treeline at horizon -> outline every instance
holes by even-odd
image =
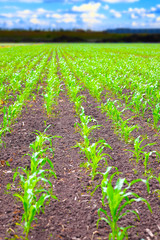
[[[58,30],[40,30],[28,29],[30,30],[22,29],[15,29],[11,30],[7,29],[0,29],[0,42],[46,42],[50,43],[55,42],[141,42],[156,43],[160,42],[160,34],[157,30],[157,33],[145,33],[147,32],[142,33],[142,32],[138,33],[138,28],[136,33],[131,31],[133,29],[128,29],[131,32],[127,33],[127,29],[121,29],[106,31],[95,31],[78,29],[70,30],[66,30],[62,29]]]

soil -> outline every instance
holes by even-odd
[[[98,216],[97,211],[102,206],[101,201],[101,189],[99,188],[91,198],[91,193],[95,187],[102,180],[99,174],[92,182],[88,171],[79,165],[86,160],[79,152],[79,148],[72,148],[77,142],[81,141],[81,136],[75,129],[74,125],[78,118],[75,112],[73,104],[69,100],[65,92],[61,92],[57,106],[52,117],[47,118],[46,113],[43,107],[43,96],[37,95],[36,100],[28,102],[27,108],[24,108],[21,116],[13,126],[11,133],[7,133],[4,138],[6,145],[0,149],[0,184],[1,190],[0,201],[1,205],[0,214],[0,239],[15,239],[23,235],[23,229],[15,224],[21,220],[23,212],[22,204],[12,195],[20,190],[18,187],[18,178],[13,184],[13,173],[16,168],[22,166],[29,166],[29,157],[24,155],[29,152],[29,144],[34,141],[36,137],[35,130],[43,132],[48,125],[50,126],[46,134],[60,136],[63,138],[55,138],[54,144],[55,150],[53,161],[57,178],[52,180],[54,192],[59,200],[51,200],[49,204],[45,208],[45,214],[40,213],[38,217],[38,223],[34,222],[33,227],[29,235],[29,239],[38,240],[50,239],[59,240],[101,240],[108,239],[110,228],[104,221],[100,221],[98,229],[97,225]],[[106,121],[106,115],[101,113],[97,108],[97,104],[91,96],[85,91],[86,100],[83,104],[86,114],[93,116],[102,127],[92,133],[92,141],[96,141],[103,138],[113,149],[106,149],[106,153],[110,154],[113,159],[107,158],[109,166],[115,166],[129,182],[134,179],[141,178],[144,171],[143,163],[141,161],[136,167],[134,159],[130,162],[132,158],[132,153],[124,150],[129,149],[133,147],[122,141],[115,135],[111,120]],[[154,179],[150,179],[150,194],[148,194],[146,186],[142,183],[138,183],[132,187],[132,190],[149,201],[152,208],[152,215],[145,204],[140,202],[135,203],[129,208],[138,212],[141,217],[139,222],[133,214],[129,214],[120,221],[120,226],[134,225],[135,227],[128,230],[128,240],[147,240],[151,239],[160,240],[160,199],[154,191],[159,188],[159,183]],[[151,156],[150,161],[155,175],[157,176],[160,168],[155,156]],[[154,130],[150,135],[159,145],[159,137],[155,137]],[[102,163],[101,170],[103,173],[106,168]],[[7,184],[11,184],[11,189],[6,189]],[[5,165],[7,160],[10,166]],[[152,150],[153,146],[147,149]]]

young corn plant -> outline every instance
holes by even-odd
[[[143,157],[144,152],[143,150],[145,147],[154,145],[157,143],[149,143],[143,146],[141,146],[142,142],[147,138],[140,140],[140,136],[138,136],[134,141],[134,150],[126,150],[131,152],[133,153],[133,157],[137,158],[136,159],[136,163],[138,163]]]
[[[81,107],[80,119],[81,123],[76,122],[74,125],[74,127],[78,128],[81,136],[83,137],[84,136],[88,137],[92,131],[101,127],[101,125],[96,125],[88,126],[89,123],[97,121],[95,119],[90,116],[86,115],[85,116],[84,109],[85,108]]]
[[[131,137],[131,133],[134,132],[132,131],[139,128],[138,125],[136,125],[128,126],[127,123],[130,119],[128,119],[124,121],[121,121],[121,123],[119,131],[120,134],[122,139],[125,139],[123,140],[127,143],[132,141],[133,140],[132,138],[134,137]]]
[[[10,132],[10,126],[9,128],[10,125],[9,124],[7,112],[6,107],[4,107],[3,112],[3,121],[0,126],[0,138],[3,134],[4,136],[6,132]]]
[[[75,106],[75,110],[78,115],[80,115],[81,111],[82,107],[81,109],[82,105],[82,102],[85,101],[85,96],[81,95],[80,95],[77,97],[76,98],[74,102]]]
[[[24,213],[22,217],[21,224],[20,224],[23,228],[26,235],[26,239],[28,239],[29,232],[32,227],[31,226],[32,222],[38,218],[34,217],[41,212],[40,211],[44,212],[44,208],[47,200],[48,202],[52,198],[57,199],[57,197],[53,194],[52,185],[51,181],[49,179],[52,174],[56,179],[56,173],[55,175],[54,167],[52,161],[48,158],[47,153],[48,150],[53,153],[52,139],[58,136],[50,136],[45,134],[47,127],[43,133],[38,132],[35,142],[30,144],[30,151],[31,153],[27,155],[30,156],[30,168],[26,168],[18,167],[15,172],[13,178],[13,182],[18,176],[20,180],[19,182],[22,189],[22,193],[15,193],[14,196],[18,198],[22,202],[24,210]],[[42,168],[48,163],[50,167],[46,169]],[[49,140],[49,146],[44,143]]]
[[[97,102],[100,102],[101,98],[101,94],[103,90],[103,89],[100,83],[99,83],[95,81],[90,81],[90,84],[88,88],[89,88],[89,91],[91,95],[95,98],[96,98]]]
[[[160,184],[160,172],[158,176],[158,177],[152,175],[148,177],[148,182],[149,180],[154,178],[155,179],[159,182],[159,186]],[[157,193],[159,198],[160,198],[160,189],[153,190],[155,191],[153,192]]]
[[[44,96],[44,105],[46,109],[47,113],[48,117],[49,116],[52,114],[54,104],[55,105],[57,105],[56,96],[55,90],[51,88],[51,89],[48,90],[47,93],[46,93],[42,96]]]
[[[154,151],[150,151],[152,152],[143,152],[144,156],[143,158],[143,162],[145,170],[144,174],[147,175],[147,173],[150,173],[150,170],[147,170],[149,159],[149,158],[152,154]]]
[[[70,97],[73,102],[75,102],[76,98],[77,98],[77,94],[82,90],[82,87],[79,85],[72,85],[74,86],[71,85],[69,90],[70,94]]]
[[[156,151],[156,157],[158,164],[160,161],[160,152],[158,151]]]
[[[90,168],[91,170],[90,177],[91,175],[93,181],[95,177],[99,172],[97,172],[97,169],[99,166],[100,161],[103,160],[105,161],[106,165],[108,165],[106,158],[103,156],[109,156],[111,159],[111,156],[109,154],[105,153],[103,153],[104,148],[108,147],[106,148],[112,149],[111,146],[104,140],[102,139],[98,141],[94,143],[93,142],[90,146],[89,144],[88,146],[89,142],[87,142],[88,147],[79,145],[81,152],[83,152],[88,160],[84,166],[87,168]]]
[[[139,128],[138,125],[134,125],[130,126],[127,125],[128,122],[131,118],[124,121],[121,117],[122,113],[123,112],[127,109],[125,108],[121,111],[119,111],[115,105],[115,103],[117,103],[116,99],[113,103],[109,98],[105,104],[102,103],[100,107],[102,112],[107,112],[107,114],[112,121],[112,122],[115,127],[115,132],[119,134],[124,141],[128,143],[128,142],[132,142],[133,138],[131,135],[132,131]]]
[[[160,125],[158,125],[158,124],[160,120],[160,105],[158,102],[155,107],[154,109],[154,107],[152,108],[153,120],[154,128],[156,129],[160,129]]]
[[[114,126],[115,124],[116,129],[119,129],[120,126],[122,121],[121,114],[122,116],[122,111],[119,111],[115,105],[117,102],[116,100],[112,102],[109,98],[105,104],[105,111],[106,111],[108,116],[112,119]]]
[[[42,186],[40,185],[46,186],[46,184],[50,184],[50,189],[52,189],[52,184],[47,178],[43,177],[42,178],[43,172],[44,170],[34,172],[33,174],[30,174],[28,170],[26,169],[21,168],[24,174],[22,174],[17,170],[14,175],[13,181],[15,179],[17,175],[19,175],[21,188],[23,189],[23,193],[15,193],[14,196],[16,197],[22,202],[24,210],[24,213],[21,220],[22,224],[18,224],[24,229],[24,233],[26,234],[26,239],[28,239],[28,235],[31,228],[32,228],[31,225],[33,221],[38,219],[34,216],[38,213],[39,214],[41,210],[44,212],[44,206],[46,199],[50,200],[51,197],[55,199],[57,199],[55,195],[53,195],[51,191],[47,191],[45,187],[39,187],[39,185]],[[23,176],[26,174],[26,177]]]
[[[160,172],[157,178],[156,176],[155,178],[159,183],[160,186]],[[157,189],[156,192],[158,193],[159,199],[160,197],[160,189]]]
[[[120,173],[116,167],[116,172],[115,172],[109,176],[110,171],[114,168],[109,166],[106,170],[106,172],[102,174],[103,178],[101,184],[96,187],[96,189],[100,186],[102,191],[102,205],[107,207],[108,205],[109,209],[109,212],[103,208],[99,208],[98,210],[98,214],[99,218],[97,222],[97,228],[98,226],[100,221],[102,220],[106,222],[110,227],[111,228],[111,232],[109,235],[109,240],[122,240],[127,239],[127,230],[134,226],[120,227],[119,226],[118,221],[123,217],[129,213],[134,213],[139,220],[139,215],[136,211],[136,210],[125,209],[126,207],[130,205],[134,202],[143,202],[147,205],[148,209],[152,212],[150,205],[147,200],[141,197],[137,194],[134,192],[130,191],[131,186],[138,182],[142,182],[146,184],[147,185],[147,189],[149,192],[149,185],[148,181],[142,179],[138,179],[134,180],[129,183],[128,182],[125,178],[118,178],[114,187],[112,181],[115,176],[120,174]],[[101,217],[101,213],[103,213],[105,217]]]
[[[140,92],[135,92],[132,98],[132,102],[131,100],[129,105],[133,107],[134,107],[136,113],[139,115],[141,114],[141,110],[144,116],[144,114],[146,109],[146,105],[147,103],[144,99],[143,93],[142,95]],[[133,111],[133,109],[129,109],[132,111]],[[143,111],[142,108],[142,106],[143,107]],[[143,103],[143,106],[142,105]]]

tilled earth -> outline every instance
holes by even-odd
[[[0,184],[1,190],[0,201],[1,205],[0,212],[0,239],[21,239],[20,235],[24,237],[22,228],[15,223],[20,222],[23,211],[22,204],[12,195],[16,192],[21,191],[18,187],[18,178],[13,185],[13,173],[16,168],[22,166],[29,166],[29,158],[25,155],[29,150],[29,144],[34,141],[36,137],[35,130],[43,132],[48,125],[51,125],[47,131],[47,134],[60,136],[63,138],[55,138],[54,144],[55,150],[54,158],[52,160],[54,164],[57,179],[51,179],[54,191],[59,200],[51,200],[49,205],[45,206],[45,214],[40,213],[38,217],[38,222],[33,223],[33,228],[30,232],[29,239],[38,240],[50,239],[59,240],[99,240],[108,239],[110,228],[105,222],[101,221],[97,229],[98,214],[97,213],[98,208],[102,207],[101,200],[101,192],[100,187],[91,198],[91,193],[96,185],[100,183],[101,177],[97,176],[93,182],[86,169],[79,166],[85,160],[77,148],[73,148],[77,141],[81,141],[80,135],[73,126],[78,119],[74,110],[73,104],[69,101],[67,96],[62,92],[58,101],[58,105],[55,110],[54,116],[48,119],[43,108],[43,100],[42,96],[37,96],[36,100],[28,102],[27,107],[23,110],[22,115],[13,126],[11,133],[7,133],[4,139],[7,146],[0,149]],[[132,154],[125,150],[134,148],[120,140],[115,134],[110,120],[106,121],[106,115],[101,113],[97,108],[97,104],[87,92],[85,93],[87,101],[83,104],[87,115],[93,116],[102,127],[94,132],[91,137],[94,142],[103,138],[111,145],[112,150],[106,148],[105,152],[111,155],[112,159],[107,158],[109,166],[116,166],[122,174],[121,176],[126,177],[128,181],[138,178],[142,178],[144,169],[142,161],[136,167],[133,161],[128,161],[132,159]],[[146,186],[140,182],[133,186],[132,190],[149,201],[152,208],[152,215],[145,204],[140,202],[136,203],[128,207],[140,213],[140,221],[138,221],[134,215],[129,214],[122,219],[119,223],[120,226],[136,225],[136,227],[129,230],[129,240],[146,240],[155,239],[160,240],[160,201],[157,195],[154,191],[159,188],[159,184],[153,178],[150,182],[150,194],[148,194]],[[154,156],[150,158],[151,166],[156,176],[159,171],[159,165]],[[154,130],[152,135],[150,132],[150,141],[158,142],[156,146],[158,148],[159,138],[155,136]],[[102,163],[101,170],[103,173],[106,168]],[[5,189],[7,184],[12,184],[9,190]],[[5,165],[6,160],[11,166]],[[151,147],[146,150],[152,150]]]

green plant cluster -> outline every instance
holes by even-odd
[[[54,108],[58,103],[57,100],[58,100],[60,91],[62,91],[61,88],[60,80],[58,76],[57,75],[57,65],[55,61],[55,56],[56,52],[54,50],[54,53],[50,62],[49,67],[49,72],[46,80],[47,84],[46,89],[45,87],[45,92],[43,93],[44,101],[44,105],[46,109],[48,117],[49,115],[50,117],[52,113]]]
[[[26,104],[26,102],[29,98],[30,97],[34,95],[33,92],[36,88],[40,77],[44,67],[46,64],[50,51],[47,55],[43,56],[43,57],[36,67],[36,68],[34,71],[33,69],[29,72],[28,77],[25,81],[25,86],[23,90],[19,93],[21,94],[17,94],[16,99],[13,104],[11,104],[8,106],[4,106],[1,110],[1,111],[3,114],[3,120],[0,124],[0,144],[2,144],[2,136],[5,135],[6,132],[10,132],[11,131],[11,127],[14,123],[16,120],[16,118],[20,116],[23,108]],[[15,82],[15,86],[17,86],[17,82]]]
[[[45,204],[50,201],[51,198],[58,199],[53,193],[53,185],[49,178],[53,175],[56,178],[54,167],[52,162],[47,155],[50,151],[54,156],[54,150],[52,144],[52,139],[59,136],[50,136],[45,133],[48,128],[47,127],[43,133],[39,132],[35,133],[37,134],[36,140],[30,144],[30,153],[27,154],[30,158],[30,167],[18,167],[15,172],[13,178],[13,182],[19,176],[19,181],[20,187],[22,191],[19,193],[15,193],[14,196],[18,198],[22,202],[24,211],[22,218],[22,224],[19,224],[23,227],[25,235],[27,240],[29,232],[32,227],[32,222],[38,218],[34,217],[42,211],[44,213]],[[49,144],[46,145],[46,140]],[[49,168],[45,166],[48,164]]]

